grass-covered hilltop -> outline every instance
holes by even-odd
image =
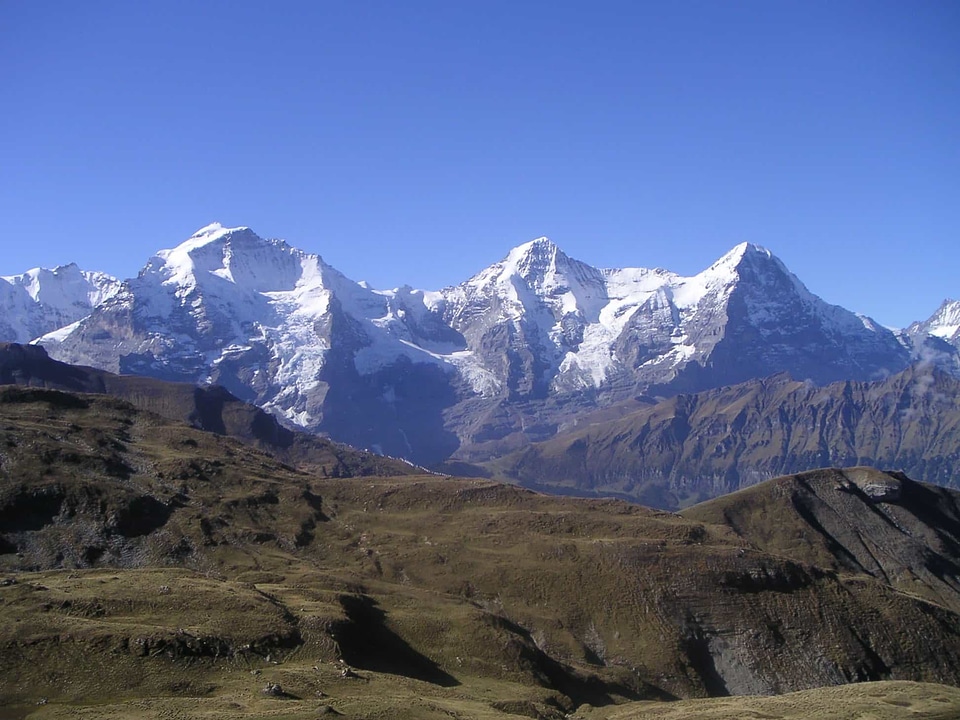
[[[287,438],[277,447],[241,431],[242,403],[207,430],[183,401],[163,401],[162,382],[121,398],[19,385],[0,387],[0,708],[0,718],[242,717],[471,718],[809,717],[812,712],[834,717],[955,717],[960,710],[960,494],[871,469],[823,470],[788,476],[673,514],[617,501],[550,497],[493,482],[442,477],[331,444],[290,454],[306,440]]]

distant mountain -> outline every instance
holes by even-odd
[[[672,508],[728,493],[773,477],[818,467],[861,465],[898,469],[938,484],[960,488],[960,379],[931,366],[917,366],[883,380],[869,383],[846,381],[823,386],[792,380],[785,374],[694,394],[683,394],[640,409],[614,420],[584,421],[583,426],[488,464],[500,475],[528,486],[559,492],[620,494],[657,507]]]
[[[432,334],[444,334],[425,304],[425,294],[415,291],[378,293],[350,280],[315,256],[276,240],[263,240],[247,228],[228,229],[212,224],[172,250],[161,251],[111,299],[74,327],[39,339],[57,359],[111,370],[191,383],[217,383],[247,402],[252,402],[299,428],[324,432],[356,446],[411,459],[440,459],[456,449],[456,438],[441,427],[441,404],[454,402],[450,376],[455,369],[418,344]],[[423,400],[431,391],[434,387],[437,398]]]
[[[659,385],[696,390],[751,378],[775,368],[821,383],[838,377],[864,379],[879,377],[906,365],[910,356],[890,331],[865,318],[826,303],[810,293],[768,250],[744,242],[700,274],[687,279],[662,270],[633,269],[598,270],[570,258],[545,238],[515,248],[506,258],[461,285],[443,292],[445,320],[466,338],[468,346],[490,371],[492,358],[502,358],[506,364],[490,374],[515,397],[532,397],[594,389],[614,396],[625,389]]]
[[[939,309],[927,320],[913,323],[900,333],[901,341],[910,348],[914,356],[925,362],[929,362],[960,376],[960,311],[960,302],[946,299]]]
[[[173,249],[158,252],[138,275],[79,322],[39,338],[53,357],[72,363],[193,383],[215,382],[296,426],[327,433],[341,441],[426,464],[454,458],[471,461],[498,455],[552,435],[583,414],[645,394],[665,396],[707,389],[782,372],[820,384],[842,379],[871,380],[900,371],[921,354],[924,333],[899,334],[812,295],[767,249],[742,243],[702,273],[687,278],[659,269],[597,269],[569,257],[545,237],[525,244],[464,283],[434,293],[404,287],[382,292],[349,280],[321,259],[278,240],[264,240],[246,228],[225,228],[214,223]],[[943,356],[954,365],[957,352]]]
[[[0,340],[12,342],[27,342],[40,336],[73,323],[90,314],[92,310],[116,294],[120,287],[120,281],[104,273],[83,271],[75,264],[68,264],[51,270],[36,268],[19,275],[0,277]]]
[[[913,335],[927,334],[941,339],[955,347],[960,347],[960,301],[947,299],[931,317],[924,321],[912,324],[907,330],[908,334]]]

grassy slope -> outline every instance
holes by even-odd
[[[951,720],[960,714],[960,689],[945,686],[899,682],[884,682],[811,690],[770,698],[747,697],[689,701],[667,704],[642,703],[611,709],[582,708],[570,720],[687,720],[695,717],[701,720],[741,720],[747,718],[770,720],[800,720],[812,718],[829,718],[833,720],[896,720],[909,717],[921,717],[927,720]]]
[[[435,477],[326,479],[299,472],[230,439],[193,430],[109,398],[5,389],[0,406],[0,568],[13,583],[0,584],[0,698],[0,718],[35,713],[37,717],[316,717],[328,707],[351,718],[560,717],[582,705],[728,692],[777,692],[879,677],[960,683],[960,620],[949,608],[907,595],[864,573],[854,574],[783,557],[721,525],[617,502],[553,498],[483,481],[454,481]],[[912,685],[914,701],[949,691]],[[276,698],[261,691],[270,682],[280,683],[285,694]],[[854,703],[886,708],[882,699],[855,696]],[[361,677],[341,678],[344,663]]]
[[[421,472],[405,462],[357,450],[322,437],[285,428],[272,416],[255,406],[240,400],[220,386],[199,387],[188,383],[164,381],[147,377],[119,375],[95,368],[71,365],[51,359],[42,347],[0,342],[0,385],[16,385],[80,393],[105,394],[124,400],[139,409],[172,420],[186,423],[196,428],[236,438],[270,453],[288,464],[307,467],[334,477],[362,475],[405,475]]]

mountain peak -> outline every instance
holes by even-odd
[[[745,260],[777,260],[770,250],[760,245],[748,242],[742,242],[734,247],[718,260],[716,264],[724,263],[734,265],[738,265]]]
[[[558,246],[546,237],[540,237],[518,246],[512,249],[502,263],[505,275],[509,276],[516,275],[526,278],[541,277],[550,272],[556,272],[558,265],[569,259]]]
[[[918,328],[922,331],[940,338],[955,345],[960,343],[960,301],[949,299],[945,299],[938,309],[926,321],[915,323],[912,327]]]
[[[524,253],[537,252],[554,252],[558,250],[558,246],[554,243],[546,236],[542,236],[517,246],[512,252],[520,251]]]
[[[246,234],[255,235],[249,227],[243,226],[228,228],[217,221],[199,229],[186,240],[170,250],[161,251],[161,253],[187,253],[236,234]]]
[[[508,253],[507,260],[514,259],[519,260],[523,258],[537,259],[542,258],[554,258],[558,253],[562,254],[562,252],[556,244],[546,237],[540,237],[517,246]]]
[[[240,226],[232,228],[225,227],[221,222],[213,222],[197,230],[190,238],[196,238],[235,232],[233,231],[249,230],[249,227],[245,226]]]
[[[941,304],[935,314],[948,313],[960,313],[960,300],[958,300],[947,298]]]
[[[246,226],[227,228],[218,223],[213,223],[202,228],[176,247],[159,251],[144,270],[149,273],[159,271],[164,278],[164,282],[184,287],[195,287],[199,278],[213,276],[260,291],[291,289],[301,274],[301,261],[306,255],[291,247],[281,240],[270,240],[262,238]]]
[[[726,282],[737,278],[744,279],[748,277],[761,276],[768,277],[783,274],[793,279],[793,276],[783,263],[768,248],[752,243],[744,242],[737,245],[721,257],[700,275],[710,278],[722,279]]]
[[[112,297],[119,291],[121,284],[117,279],[100,272],[83,271],[74,262],[51,269],[36,267],[20,274],[0,278],[0,339],[21,342],[27,342],[56,329],[75,322],[90,312],[94,308]]]

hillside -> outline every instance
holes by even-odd
[[[725,520],[715,507],[692,508],[685,517],[619,502],[555,498],[485,481],[422,476],[338,479],[300,472],[247,445],[145,412],[117,398],[15,386],[0,389],[0,704],[22,715],[112,717],[201,712],[212,717],[314,717],[322,712],[360,718],[552,717],[613,703],[744,694],[775,694],[873,679],[960,684],[960,603],[953,583],[928,572],[895,579],[891,560],[880,573],[866,563],[847,564],[846,550],[806,531],[807,542],[770,538],[770,526],[797,527],[794,506],[779,500],[789,488],[817,485],[820,498],[844,476],[784,478],[754,500],[767,525]],[[902,490],[878,503],[914,540],[908,551],[957,565],[954,520],[958,494],[883,475]],[[836,489],[853,515],[876,512],[866,492]],[[866,523],[856,528],[869,548],[888,546],[885,525]],[[910,686],[915,702],[931,702],[941,690]]]
[[[270,453],[282,461],[337,476],[411,474],[419,470],[404,462],[351,448],[315,435],[293,431],[283,426],[272,416],[255,406],[241,401],[219,385],[198,386],[129,375],[119,375],[88,367],[70,365],[51,359],[42,347],[0,342],[0,385],[16,385],[109,395],[128,401],[139,409],[157,414],[167,419],[184,422],[196,428],[240,439]]]
[[[684,510],[684,518],[728,526],[759,550],[796,559],[837,572],[872,576],[905,592],[918,594],[959,612],[960,566],[957,561],[960,544],[960,509],[957,492],[914,482],[901,473],[883,473],[868,467],[812,471],[780,478]]]
[[[616,494],[658,507],[674,509],[733,491],[777,476],[818,467],[861,465],[899,469],[926,482],[960,487],[960,380],[929,365],[912,367],[878,382],[842,382],[820,387],[781,375],[690,395],[685,394],[630,410],[622,417],[585,417],[577,427],[485,465],[493,476],[554,492]]]

